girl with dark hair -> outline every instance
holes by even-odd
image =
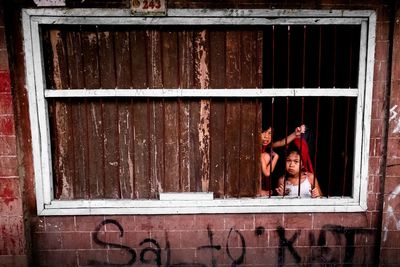
[[[275,189],[278,195],[282,196],[285,195],[295,197],[295,196],[304,197],[309,197],[314,198],[323,196],[317,180],[313,173],[309,168],[312,169],[311,162],[309,162],[309,166],[306,165],[309,158],[304,157],[303,150],[308,151],[307,143],[304,143],[301,151],[297,146],[299,145],[291,146],[288,151],[286,159],[286,170],[285,174],[278,181],[278,187]]]
[[[271,174],[275,168],[279,157],[278,154],[273,151],[273,148],[285,146],[295,140],[299,138],[305,131],[305,125],[302,125],[298,127],[297,126],[294,132],[285,138],[278,141],[272,142],[272,128],[270,127],[266,130],[261,133],[262,148],[260,160],[262,173],[261,178],[260,184],[260,188],[257,196],[266,196],[271,194],[271,192],[267,187],[267,190],[263,190],[262,182],[270,178]]]

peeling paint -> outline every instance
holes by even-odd
[[[34,0],[34,2],[38,7],[42,7],[49,6],[47,7],[56,6],[64,6],[66,5],[65,0]]]
[[[209,188],[209,182],[210,176],[209,172],[210,156],[210,134],[209,130],[210,122],[210,100],[201,100],[200,105],[200,118],[198,126],[199,140],[199,149],[202,160],[201,167],[201,171],[202,175],[201,178],[202,192],[208,192]],[[206,32],[204,29],[196,38],[195,42],[196,60],[195,68],[196,76],[200,85],[200,89],[207,89],[209,86],[210,77],[209,79],[208,58],[208,53],[206,45]]]

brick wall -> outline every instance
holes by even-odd
[[[389,108],[389,125],[387,145],[387,163],[385,167],[386,175],[383,198],[384,198],[384,207],[383,211],[381,253],[381,262],[383,266],[393,266],[398,265],[400,258],[400,248],[399,244],[400,236],[400,212],[399,208],[400,194],[400,110],[400,68],[398,63],[400,59],[400,24],[399,26],[400,12],[399,5],[397,4],[395,15],[394,31],[393,38],[393,64],[391,72],[391,85],[390,98],[388,102]]]
[[[1,7],[0,20],[0,266],[26,266],[26,258],[23,217],[20,179],[18,173],[18,165],[13,101],[11,90],[10,73],[8,61],[8,53],[5,40],[4,9]],[[0,7],[4,6],[1,0]]]
[[[34,189],[29,130],[29,124],[23,66],[22,41],[19,34],[15,34],[15,52],[13,59],[16,63],[14,96],[17,115],[17,135],[21,148],[17,155],[23,154],[24,186],[30,218],[34,266],[104,266],[111,263],[135,266],[145,263],[167,266],[180,263],[184,266],[282,266],[314,264],[346,264],[354,266],[373,266],[378,257],[381,230],[380,197],[383,189],[385,193],[385,211],[383,215],[383,226],[388,228],[382,232],[381,264],[387,266],[395,266],[400,259],[398,232],[398,185],[400,181],[400,170],[397,159],[398,155],[399,133],[392,133],[400,123],[399,83],[396,65],[392,72],[393,86],[390,107],[396,115],[390,120],[387,167],[383,169],[385,161],[384,153],[388,106],[384,100],[388,93],[389,21],[390,17],[386,7],[378,1],[360,1],[358,5],[354,0],[349,5],[347,1],[309,1],[303,4],[292,1],[283,1],[276,3],[247,3],[240,1],[197,1],[169,1],[170,7],[293,8],[376,9],[378,14],[375,73],[373,101],[368,200],[368,210],[363,213],[344,213],[260,214],[140,216],[90,216],[36,217],[34,209]],[[5,181],[7,198],[2,195],[3,186],[0,190],[1,207],[0,223],[6,233],[4,241],[0,238],[0,252],[17,255],[24,255],[21,206],[20,187],[18,179],[15,144],[16,137],[12,119],[13,113],[9,86],[0,86],[1,101],[10,101],[9,105],[0,105],[0,118],[9,117],[11,122],[5,122],[6,127],[0,126],[0,178]],[[9,74],[5,67],[1,77],[0,83],[9,84]],[[393,59],[397,63],[400,52],[394,49]],[[386,171],[385,189],[380,187]],[[6,51],[0,38],[0,51]],[[71,1],[76,7],[79,1]],[[396,37],[395,49],[399,45]],[[0,69],[3,61],[0,56]],[[0,266],[3,261],[0,255]],[[85,1],[86,6],[91,1]]]

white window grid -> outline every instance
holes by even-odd
[[[214,10],[208,9],[169,9],[166,16],[158,17],[134,17],[129,9],[49,9],[23,9],[22,13],[26,70],[26,80],[28,93],[37,207],[38,215],[88,215],[111,214],[186,214],[209,213],[253,213],[298,212],[361,212],[367,209],[368,168],[371,116],[376,20],[376,13],[371,10],[291,10],[239,9]],[[313,199],[278,197],[264,198],[214,199],[197,194],[187,194],[183,197],[169,198],[165,195],[159,200],[117,200],[107,199],[85,200],[53,200],[53,190],[50,139],[47,100],[52,98],[79,97],[209,97],[258,97],[279,97],[308,96],[357,97],[357,102],[354,146],[353,187],[352,197],[334,197]],[[230,89],[209,89],[205,90],[177,88],[144,89],[99,89],[53,90],[46,87],[43,63],[43,53],[41,45],[40,26],[51,24],[82,25],[255,25],[361,25],[359,60],[358,88],[286,88],[270,90],[263,88],[252,88],[244,90]]]

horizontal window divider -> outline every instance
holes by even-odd
[[[83,25],[112,25],[116,24],[121,25],[183,25],[245,25],[253,26],[262,25],[276,25],[277,23],[281,25],[346,25],[360,25],[364,18],[340,18],[339,20],[336,18],[315,18],[313,21],[306,17],[302,18],[281,18],[251,17],[237,17],[233,22],[231,17],[174,17],[170,16],[162,17],[117,17],[85,17],[85,19],[78,17],[57,17],[47,16],[43,17],[36,17],[32,20],[41,24],[65,24],[72,25],[76,24]]]
[[[312,96],[357,97],[359,93],[358,89],[340,88],[331,89],[327,88],[269,88],[251,89],[239,88],[237,89],[62,89],[64,90],[48,89],[45,90],[45,98],[52,98],[75,97],[268,97],[291,96]]]
[[[241,17],[275,17],[279,18],[284,17],[298,17],[313,18],[321,16],[324,17],[338,18],[347,17],[368,17],[374,13],[369,10],[324,10],[284,9],[171,9],[173,8],[167,10],[167,16],[170,17]],[[57,8],[53,9],[43,8],[37,8],[33,9],[25,9],[26,15],[37,16],[73,17],[78,14],[86,19],[93,17],[133,17],[131,9],[115,9],[93,8],[88,9],[80,8]],[[160,17],[160,14],[156,14],[152,16]]]

